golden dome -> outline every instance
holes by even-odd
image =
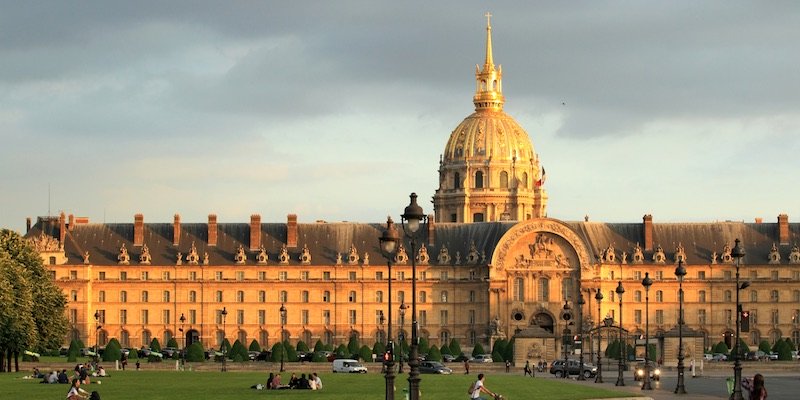
[[[482,158],[500,161],[536,161],[536,155],[529,137],[523,128],[509,115],[502,111],[479,110],[464,119],[455,129],[450,136],[443,155],[443,161],[452,161],[462,159],[471,159]]]

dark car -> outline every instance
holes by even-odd
[[[448,354],[443,354],[442,357],[442,361],[445,362],[454,362],[456,359],[456,357],[452,355]]]
[[[582,372],[580,366],[580,362],[576,360],[568,360],[566,371],[569,375],[577,375],[581,372],[585,378],[589,378],[594,377],[597,372],[597,368],[591,364],[584,362]],[[549,372],[559,378],[564,377],[565,375],[564,360],[557,360],[552,362]]]
[[[649,361],[648,364],[650,375],[650,380],[660,381],[661,371],[660,367],[653,361]],[[640,362],[635,365],[634,371],[634,381],[644,380],[645,366],[645,362]]]
[[[451,374],[452,370],[440,362],[436,361],[422,361],[419,366],[419,373],[440,374]]]
[[[173,358],[173,356],[178,352],[177,348],[171,347],[164,347],[161,351],[165,358]]]
[[[255,358],[255,361],[270,361],[271,357],[271,352],[269,351],[263,350],[257,354]]]

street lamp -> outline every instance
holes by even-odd
[[[186,348],[186,335],[184,330],[184,326],[186,319],[183,313],[182,313],[179,319],[181,326],[181,327],[179,331],[183,336],[183,347],[181,351],[181,369],[185,368]]]
[[[615,291],[619,299],[619,337],[620,345],[619,350],[618,371],[618,375],[617,380],[615,384],[617,386],[625,386],[624,377],[623,373],[625,368],[624,353],[626,343],[624,340],[622,323],[623,305],[622,300],[625,290],[620,279],[617,287]]]
[[[403,329],[405,314],[408,307],[403,301],[399,307],[400,325],[400,331],[398,335],[399,343],[399,351],[400,355],[399,360],[399,368],[398,373],[403,373],[403,365],[404,351],[403,347],[404,337]]]
[[[572,317],[569,304],[567,299],[565,299],[562,314],[562,318],[565,324],[563,332],[563,339],[562,343],[563,347],[564,363],[564,372],[563,376],[565,379],[569,377],[568,356],[568,347],[567,349],[570,333],[569,324]],[[582,375],[582,371],[579,371],[579,375]]]
[[[418,347],[419,343],[418,332],[418,325],[416,307],[416,241],[418,232],[422,223],[426,222],[427,218],[422,209],[417,203],[417,197],[416,193],[411,193],[410,198],[410,204],[404,210],[404,214],[401,215],[401,222],[405,236],[410,240],[412,269],[412,302],[411,311],[412,323],[410,353],[408,365],[410,369],[408,378],[409,384],[409,400],[419,400],[420,393],[419,388],[420,381],[419,372],[419,360]]]
[[[579,310],[578,308],[580,319],[579,317],[577,330],[580,345],[579,350],[579,362],[580,366],[577,380],[585,380],[583,373],[584,362],[583,345],[583,306],[585,303],[585,301],[582,293],[581,293],[578,300]]]
[[[96,327],[95,331],[96,335],[95,351],[95,355],[94,357],[96,362],[99,358],[99,332],[102,326],[102,325],[99,324],[99,320],[101,315],[97,309],[95,313],[94,312],[94,316],[96,323]]]
[[[682,281],[687,272],[682,260],[679,261],[674,273],[679,283],[679,314],[678,318],[679,338],[678,364],[677,366],[678,376],[677,385],[674,391],[675,394],[687,394],[684,382],[684,356],[682,338],[683,340],[682,333],[684,321],[683,318],[683,296]]]
[[[645,289],[646,297],[646,310],[645,314],[646,320],[645,345],[645,361],[643,382],[641,390],[652,390],[650,379],[649,343],[649,290],[653,283],[652,279],[649,276],[649,272],[645,272],[645,277],[641,283]]]
[[[222,363],[221,372],[227,372],[226,359],[227,358],[226,351],[225,341],[226,335],[226,330],[225,328],[227,312],[226,307],[224,307],[221,313],[223,324],[223,333],[221,346],[222,350]]]
[[[735,241],[735,245],[731,252],[731,256],[736,259],[736,326],[734,347],[734,387],[730,399],[737,400],[743,400],[741,385],[741,371],[742,369],[740,357],[740,328],[741,306],[739,293],[741,289],[749,286],[749,282],[744,282],[748,285],[742,284],[741,287],[739,283],[740,273],[740,264],[741,260],[746,254],[744,249],[738,237]]]
[[[280,334],[281,344],[281,355],[280,372],[284,372],[285,370],[284,360],[286,351],[285,346],[284,333],[284,329],[287,312],[285,305],[284,306],[283,302],[279,310],[280,314],[281,330]]]
[[[388,275],[388,322],[386,355],[384,356],[385,376],[385,400],[394,400],[394,382],[395,378],[394,367],[394,344],[392,340],[392,259],[396,250],[397,244],[400,239],[391,217],[387,217],[387,227],[379,238],[380,247],[383,254],[387,261]],[[383,327],[384,319],[383,310],[380,313],[380,323]]]
[[[601,302],[604,297],[599,287],[596,292],[595,297],[597,302],[598,314],[598,322],[597,335],[598,339],[597,354],[597,373],[595,383],[603,383],[602,375],[601,352],[601,344],[602,338],[601,329],[602,325],[601,316]]]

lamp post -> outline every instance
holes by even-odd
[[[740,264],[741,260],[746,254],[744,249],[738,237],[735,241],[735,245],[731,252],[731,256],[736,259],[736,322],[735,341],[733,347],[735,349],[734,356],[734,387],[730,399],[737,400],[743,400],[741,385],[741,371],[742,369],[740,357],[740,326],[741,308],[739,292],[744,287],[749,287],[749,282],[741,287],[739,283],[740,273]]]
[[[184,328],[184,326],[186,319],[183,313],[182,313],[179,319],[181,325],[180,332],[183,336],[183,347],[181,350],[181,369],[185,369],[186,347],[186,336]]]
[[[281,353],[280,372],[285,372],[285,359],[284,361],[286,351],[285,346],[284,333],[287,311],[287,310],[283,302],[279,310],[280,314],[281,330],[280,334],[281,346]]]
[[[97,309],[94,314],[94,318],[96,323],[95,333],[96,333],[95,350],[95,354],[94,358],[96,362],[99,358],[99,330],[103,327],[99,324],[99,320],[101,315]]]
[[[620,280],[617,287],[615,291],[619,299],[619,337],[620,345],[618,365],[618,376],[616,381],[615,386],[625,386],[624,377],[623,371],[625,367],[624,354],[626,342],[624,340],[622,323],[623,305],[622,301],[623,295],[625,291],[623,286],[621,280]]]
[[[569,324],[572,317],[568,300],[565,300],[562,313],[562,318],[565,324],[563,332],[562,346],[563,350],[564,360],[564,372],[563,376],[565,379],[569,377],[568,354],[568,342],[570,333]],[[581,375],[583,371],[579,371],[579,375]]]
[[[392,259],[396,249],[397,243],[400,239],[391,217],[387,217],[387,227],[379,238],[380,247],[383,254],[387,261],[388,275],[388,322],[386,354],[384,357],[385,375],[385,400],[394,400],[394,383],[395,379],[394,364],[394,344],[392,340]],[[384,316],[382,310],[380,314],[381,325],[383,325]]]
[[[578,300],[578,309],[580,317],[578,321],[577,334],[580,342],[579,353],[579,362],[580,366],[577,380],[585,380],[583,372],[584,365],[583,342],[583,320],[582,316],[583,308],[585,301],[582,293],[581,293]]]
[[[404,351],[403,347],[404,339],[403,327],[406,310],[408,307],[403,301],[399,307],[400,325],[400,331],[398,335],[399,343],[399,354],[400,352],[399,361],[399,366],[398,373],[403,373],[403,365]]]
[[[221,346],[222,354],[222,363],[221,372],[227,372],[226,359],[227,358],[226,351],[225,341],[226,335],[226,330],[225,328],[227,312],[226,307],[224,307],[221,313],[223,324],[223,333]]]
[[[684,321],[683,318],[683,296],[682,281],[687,272],[682,260],[679,261],[674,273],[679,283],[679,313],[678,317],[679,339],[678,361],[677,370],[678,372],[677,385],[674,391],[675,394],[687,394],[684,382],[684,356],[682,338],[682,333]]]
[[[603,383],[602,375],[601,350],[601,343],[602,339],[601,330],[601,302],[604,297],[599,287],[596,292],[595,297],[597,302],[598,314],[598,324],[597,335],[598,339],[597,354],[597,373],[595,383]]]
[[[646,321],[645,344],[645,364],[643,382],[641,389],[644,390],[652,390],[650,379],[649,342],[649,290],[653,283],[652,279],[648,277],[650,272],[646,272],[641,284],[645,288],[646,298],[646,308],[645,317]]]
[[[418,347],[419,343],[418,332],[418,325],[416,307],[416,299],[417,295],[416,286],[416,242],[419,229],[422,223],[426,222],[427,218],[422,209],[417,203],[417,197],[416,193],[411,193],[410,198],[410,204],[404,210],[404,214],[401,215],[402,226],[406,237],[410,240],[411,250],[412,274],[412,302],[411,311],[412,323],[410,353],[408,364],[410,369],[408,378],[409,384],[409,400],[419,400],[420,393],[419,388],[420,381],[419,372]]]

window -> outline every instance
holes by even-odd
[[[121,309],[120,312],[119,317],[119,321],[121,325],[123,325],[127,324],[127,310],[125,309]]]
[[[189,280],[192,281],[196,281],[197,279],[197,272],[195,271],[190,271],[189,274]]]
[[[286,291],[280,291],[280,295],[279,300],[281,303],[286,303],[288,300],[288,292]]]
[[[658,280],[663,280],[663,271],[656,271],[655,274],[655,279]]]
[[[106,322],[105,314],[105,310],[97,310],[98,314],[98,322],[102,324],[105,324]]]
[[[328,281],[331,279],[330,276],[330,272],[328,271],[324,271],[323,274],[323,280]]]
[[[502,171],[500,174],[500,188],[507,189],[508,187],[508,174],[506,171]]]
[[[482,213],[474,213],[473,216],[473,222],[484,222],[484,214]]]
[[[279,274],[279,279],[280,281],[284,281],[288,280],[288,275],[287,271],[280,271]]]
[[[574,283],[573,279],[569,278],[564,278],[562,281],[562,299],[560,300],[564,301],[568,300],[572,298],[573,289],[574,287]]]
[[[793,301],[796,303],[800,302],[800,290],[794,290],[793,293]]]
[[[169,281],[171,277],[170,273],[169,271],[166,271],[162,272],[162,280],[167,281]]]
[[[215,311],[215,320],[216,324],[220,325],[223,324],[223,319],[222,310],[219,310],[219,309]]]
[[[263,310],[258,310],[258,321],[259,325],[262,325],[266,323],[266,311],[262,309]]]
[[[421,271],[418,276],[418,280],[423,281],[427,280],[427,272],[425,271]]]
[[[101,302],[105,302],[105,291],[102,290],[98,292],[98,302],[103,303]]]
[[[330,291],[325,291],[323,292],[322,301],[325,302],[330,302]]]
[[[634,280],[640,281],[642,280],[642,276],[641,271],[634,271],[633,274]]]
[[[258,301],[261,303],[265,303],[266,301],[266,291],[262,290],[260,290],[258,296]]]
[[[440,310],[440,326],[447,326],[449,321],[448,320],[448,310]]]
[[[751,310],[750,313],[750,320],[751,326],[757,325],[758,324],[758,320],[757,311],[755,310]]]
[[[239,304],[240,303],[244,302],[244,296],[245,296],[243,291],[237,291],[236,300]]]
[[[309,301],[309,292],[305,290],[301,292],[301,302],[306,303],[310,302]]]
[[[162,310],[162,323],[165,324],[170,324],[171,322],[171,318],[170,310],[166,309],[168,310]]]
[[[615,290],[610,290],[608,296],[609,301],[613,302],[615,301],[615,297],[616,295]]]
[[[190,309],[189,312],[189,324],[196,324],[197,322],[197,311],[193,309]]]
[[[447,271],[441,271],[440,274],[440,279],[441,281],[445,281],[449,280],[449,276]]]
[[[216,281],[220,281],[223,280],[223,275],[222,271],[216,271],[215,274],[215,279]]]
[[[638,310],[634,310],[634,321],[637,325],[642,323],[642,311],[637,309]]]
[[[750,333],[751,338],[751,342],[750,344],[754,346],[758,346],[760,343],[760,335],[758,331],[756,330],[751,330]]]
[[[732,312],[732,310],[728,309],[726,310],[724,310],[724,316],[726,324],[730,325],[733,321]]]
[[[301,275],[301,280],[306,281],[308,281],[310,277],[309,271],[301,271],[300,277]]]
[[[126,303],[127,301],[127,291],[123,291],[125,290],[121,291],[120,290],[119,299],[121,303]]]
[[[792,311],[792,324],[796,326],[800,323],[800,310],[796,309]]]
[[[78,291],[74,290],[73,289],[70,293],[70,298],[73,302],[78,300]]]
[[[404,271],[398,271],[396,275],[397,275],[397,280],[400,281],[404,281],[405,274]]]
[[[726,290],[724,293],[724,300],[725,302],[729,302],[732,301],[732,293],[730,290]]]
[[[261,281],[265,281],[267,275],[265,271],[259,271],[258,274],[258,280]]]
[[[779,312],[777,309],[773,309],[771,313],[771,322],[774,326],[775,325],[779,324]]]
[[[538,296],[538,300],[541,301],[549,301],[549,279],[545,278],[541,278],[539,279]]]
[[[636,290],[634,293],[634,301],[637,302],[641,302],[642,300],[642,294],[641,290]]]
[[[375,280],[380,281],[384,279],[383,272],[381,271],[377,271],[375,274]]]
[[[755,290],[751,290],[750,293],[750,302],[758,302],[758,292]]]
[[[405,298],[404,291],[398,291],[398,302],[402,304],[403,303],[404,303]]]
[[[77,319],[78,319],[77,315],[77,310],[75,309],[70,309],[69,312],[69,319],[70,323],[75,324],[77,323]]]
[[[701,325],[705,325],[706,323],[706,310],[704,309],[698,309],[698,323]]]
[[[193,303],[197,302],[197,292],[193,290],[189,292],[189,295],[188,300]]]
[[[750,271],[750,279],[752,280],[756,280],[758,277],[758,273],[756,269]]]
[[[475,186],[473,186],[477,189],[482,189],[484,185],[483,172],[478,170],[475,174]]]
[[[355,271],[350,271],[348,274],[348,279],[351,281],[356,281],[357,279],[357,275]]]
[[[71,270],[69,273],[69,279],[72,280],[77,280],[77,275],[78,277],[77,270]]]
[[[470,303],[474,303],[476,300],[476,292],[473,290],[472,289],[469,293],[469,301]]]
[[[470,309],[468,313],[468,323],[471,327],[472,326],[475,324],[475,310]]]
[[[245,277],[244,272],[242,271],[237,271],[236,274],[236,280],[239,281],[244,281]]]
[[[656,310],[655,312],[655,316],[656,324],[663,325],[664,323],[664,315],[663,310]]]
[[[477,280],[478,278],[478,272],[473,269],[472,268],[469,272],[469,280]]]
[[[656,294],[655,298],[656,302],[663,302],[663,291],[661,290],[657,290],[655,294]]]
[[[442,291],[440,295],[442,304],[443,303],[447,303],[448,301],[448,292],[446,291]]]
[[[706,292],[705,290],[702,290],[698,291],[698,302],[701,303],[705,303],[706,301]]]
[[[426,326],[427,324],[427,311],[425,310],[420,310],[419,313],[419,321],[418,321],[420,326]]]
[[[119,276],[120,281],[127,281],[127,272],[123,271],[120,272],[120,278]],[[103,275],[104,277],[104,272]]]
[[[732,276],[731,271],[723,271],[723,279],[727,280],[731,280]]]
[[[149,272],[147,271],[142,271],[141,274],[141,279],[142,281],[146,281],[149,280]]]
[[[770,298],[772,302],[778,302],[779,300],[779,294],[778,290],[772,290],[771,293]]]
[[[244,310],[237,310],[237,324],[241,325],[245,323],[244,321],[245,319],[244,314]],[[243,343],[245,343],[244,341]]]
[[[221,303],[223,300],[223,292],[221,291],[216,291],[215,294],[215,298],[216,302]]]
[[[350,303],[354,303],[357,301],[356,292],[354,291],[350,291],[348,296],[348,300]]]
[[[149,310],[145,309],[143,310],[141,310],[141,323],[144,324],[148,324],[149,322]]]
[[[305,310],[301,310],[301,324],[306,325],[310,324],[309,323],[309,311],[304,309]]]
[[[146,291],[142,291],[141,294],[141,302],[145,303],[148,302],[149,296],[148,292]]]
[[[771,270],[771,279],[774,280],[779,280],[779,272],[777,270],[773,270],[772,272]]]
[[[700,280],[704,280],[706,279],[706,275],[705,271],[698,271],[697,274],[698,276],[696,277]]]
[[[356,310],[349,310],[348,314],[349,318],[349,324],[352,325],[356,325],[357,323],[357,314]]]
[[[524,301],[524,278],[515,278],[513,284],[513,297],[514,301],[520,302]]]
[[[520,184],[522,188],[527,188],[528,186],[527,181],[528,183],[528,176],[527,172],[523,172],[522,176],[521,174]]]
[[[105,272],[101,271],[98,275],[98,280],[106,280],[106,276]],[[77,280],[77,277],[76,278]]]
[[[169,303],[171,299],[171,296],[169,291],[163,291],[162,296],[162,302]]]
[[[323,310],[323,324],[327,326],[331,325],[330,324],[330,311],[328,310]]]
[[[383,291],[376,291],[375,296],[375,302],[378,303],[383,303]]]

